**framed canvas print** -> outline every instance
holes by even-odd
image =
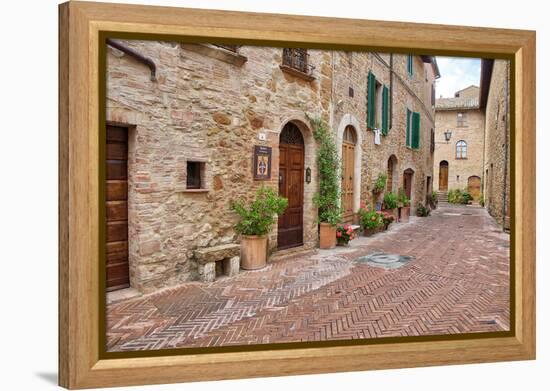
[[[60,266],[60,384],[68,389],[529,359],[535,359],[535,32],[528,31],[80,2],[60,4]]]

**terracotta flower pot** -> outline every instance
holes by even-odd
[[[379,232],[379,228],[377,227],[375,228],[370,229],[368,228],[364,228],[363,232],[363,236],[367,236],[365,237],[371,236],[376,233]]]
[[[322,249],[330,249],[335,247],[337,242],[336,233],[336,226],[333,226],[328,223],[320,223],[320,243],[319,247]]]
[[[267,236],[259,236],[255,235],[251,236],[246,235],[242,235],[240,243],[241,263],[241,267],[246,270],[256,270],[265,267],[267,262]]]
[[[398,217],[398,208],[395,208],[391,209],[383,209],[382,212],[385,212],[393,215],[394,217],[394,221],[397,221]]]
[[[400,210],[400,222],[406,223],[409,222],[410,210],[410,206],[406,206],[408,207],[402,207]]]

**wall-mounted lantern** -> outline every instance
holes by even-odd
[[[308,185],[311,181],[311,169],[312,168],[308,167],[306,169],[306,182]]]
[[[451,130],[447,130],[444,134],[446,142],[449,142],[452,136],[452,132]]]

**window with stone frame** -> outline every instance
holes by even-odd
[[[467,125],[467,114],[464,112],[458,112],[457,115],[457,127],[466,127]]]
[[[205,163],[197,161],[187,161],[186,182],[186,189],[192,190],[205,189],[204,183],[204,179]]]
[[[461,140],[456,143],[456,159],[467,159],[467,143],[463,140]]]

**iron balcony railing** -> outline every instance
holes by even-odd
[[[283,65],[287,66],[308,75],[312,74],[314,68],[315,67],[309,64],[309,54],[307,53],[307,49],[293,48],[283,48]]]

